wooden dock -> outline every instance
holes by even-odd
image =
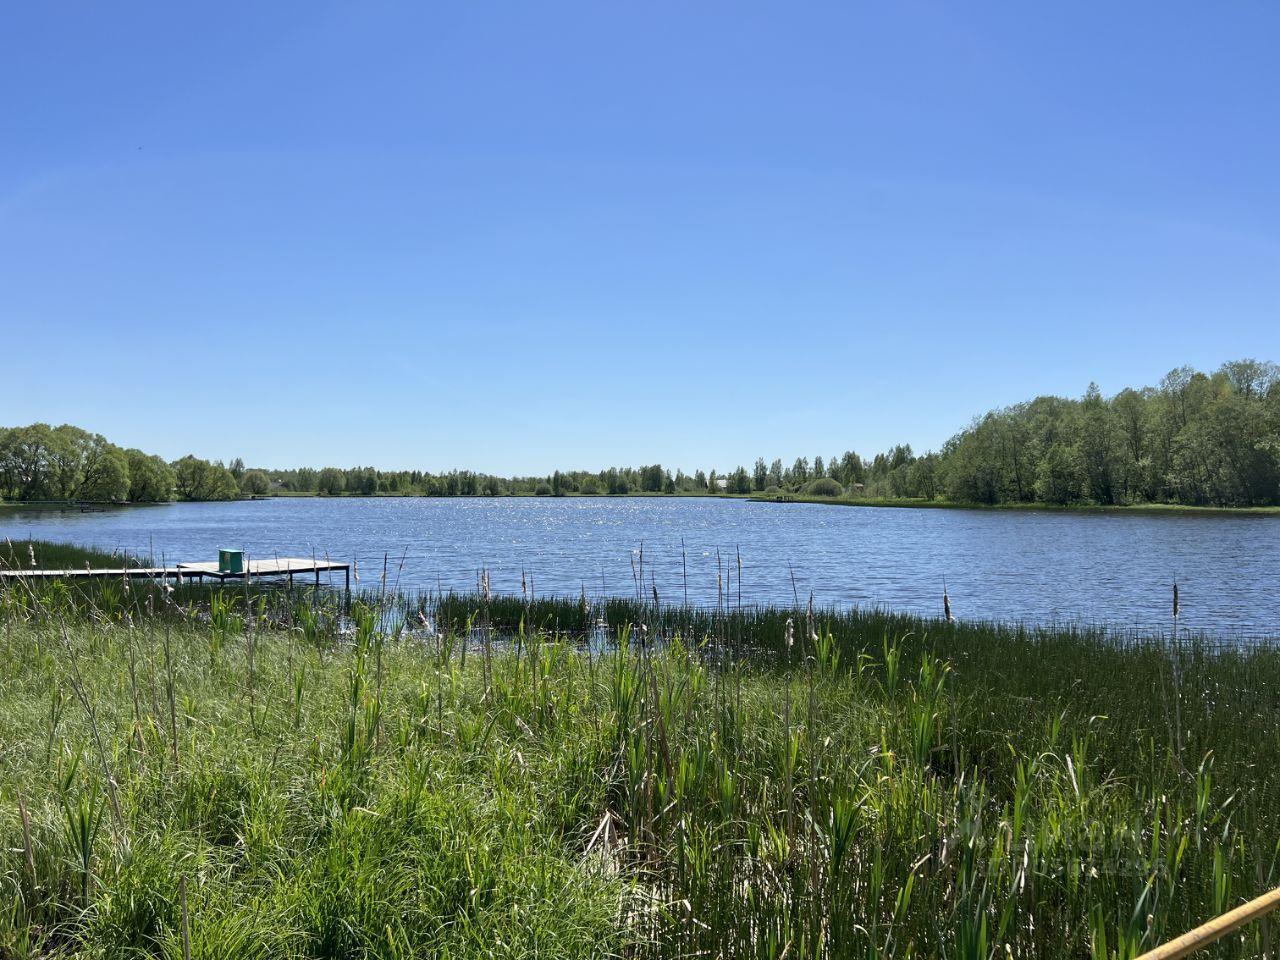
[[[321,573],[343,572],[346,590],[350,588],[351,565],[347,563],[301,558],[273,558],[262,560],[246,560],[244,573],[221,572],[216,561],[180,563],[171,567],[138,567],[69,569],[49,570],[27,569],[0,570],[0,580],[90,579],[133,578],[187,580],[213,578],[221,581],[246,578],[287,577],[291,583],[296,576],[314,576],[315,583],[319,586]]]

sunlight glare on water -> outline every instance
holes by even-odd
[[[813,596],[818,605],[874,605],[932,615],[939,615],[944,579],[958,617],[1029,622],[1093,622],[1152,630],[1169,628],[1171,583],[1180,582],[1183,627],[1226,635],[1280,636],[1280,517],[1106,514],[867,508],[696,498],[579,498],[434,499],[414,498],[282,499],[125,508],[99,513],[15,510],[0,518],[0,537],[58,540],[121,550],[170,562],[215,558],[218,547],[240,547],[252,557],[311,556],[358,560],[364,586],[379,584],[386,558],[389,584],[418,589],[471,590],[481,567],[488,567],[495,592],[520,593],[523,572],[539,595],[635,595],[634,572],[643,548],[646,599],[654,582],[663,602],[682,602],[687,587],[690,603],[716,603],[718,572],[735,602],[787,604]],[[740,584],[737,551],[744,565]]]

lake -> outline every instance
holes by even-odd
[[[1037,623],[1085,622],[1148,630],[1169,629],[1171,583],[1180,583],[1184,627],[1231,637],[1280,636],[1280,518],[1261,516],[1099,514],[884,508],[762,503],[714,498],[583,498],[472,499],[282,499],[119,508],[93,514],[70,510],[5,510],[0,513],[0,537],[57,540],[123,550],[169,562],[216,558],[217,547],[241,547],[252,557],[317,555],[358,562],[362,587],[379,584],[386,555],[389,582],[403,588],[472,590],[481,567],[488,567],[494,592],[520,593],[523,572],[539,595],[635,594],[635,568],[643,548],[646,598],[651,577],[663,601],[716,602],[718,569],[732,602],[789,604],[812,595],[818,605],[874,605],[931,615],[940,615],[944,579],[957,617]],[[739,583],[736,556],[740,550],[743,572]]]

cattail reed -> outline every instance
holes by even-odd
[[[1280,830],[1280,708],[1266,692],[1280,687],[1280,661],[1270,649],[1217,649],[1200,637],[1118,635],[1087,627],[1040,629],[954,621],[945,581],[942,612],[955,627],[888,611],[792,606],[732,611],[663,606],[651,575],[640,596],[602,597],[597,616],[616,640],[602,648],[593,632],[585,649],[559,632],[565,622],[589,628],[586,588],[566,598],[494,595],[488,567],[474,572],[474,594],[407,597],[289,597],[285,618],[255,611],[249,657],[204,660],[214,594],[222,624],[239,596],[184,591],[148,619],[135,583],[129,631],[103,615],[109,599],[76,589],[65,614],[67,649],[50,665],[51,588],[38,610],[1,590],[5,762],[0,765],[0,888],[19,908],[0,912],[0,945],[55,944],[69,954],[226,955],[228,938],[286,949],[302,926],[320,952],[402,955],[408,942],[461,957],[483,955],[500,941],[512,956],[553,953],[567,958],[700,956],[1132,957],[1265,890]],[[524,621],[528,645],[453,658],[458,631],[515,632]],[[1231,950],[1242,956],[1264,955],[1267,931],[1242,928]],[[96,832],[114,779],[125,827]],[[1154,692],[1180,661],[1179,717]],[[431,909],[401,909],[413,891],[425,891]],[[285,709],[262,709],[265,690],[280,692]]]

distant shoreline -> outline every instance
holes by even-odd
[[[832,498],[782,494],[775,496],[752,494],[744,498],[755,502],[807,504],[854,507],[939,509],[1002,512],[1027,512],[1160,515],[1165,514],[1250,516],[1280,516],[1280,506],[1227,507],[1223,506],[1199,506],[1159,503],[1122,505],[1084,504],[1013,503],[983,504],[909,498]]]
[[[908,509],[929,509],[1010,512],[1027,512],[1148,515],[1233,516],[1280,517],[1280,506],[1229,507],[1170,504],[1137,504],[1127,505],[1016,503],[984,504],[910,498],[874,498],[818,497],[795,494],[766,495],[761,493],[739,494],[629,492],[625,494],[598,494],[566,493],[559,496],[541,496],[529,493],[495,495],[443,496],[409,493],[343,494],[333,495],[305,492],[282,491],[271,494],[222,500],[179,500],[150,503],[128,503],[69,501],[0,501],[0,509],[27,510],[55,509],[92,511],[111,508],[164,506],[169,503],[223,503],[281,499],[428,499],[437,500],[564,499],[582,498],[615,500],[628,499],[704,499],[743,500],[760,503]]]

